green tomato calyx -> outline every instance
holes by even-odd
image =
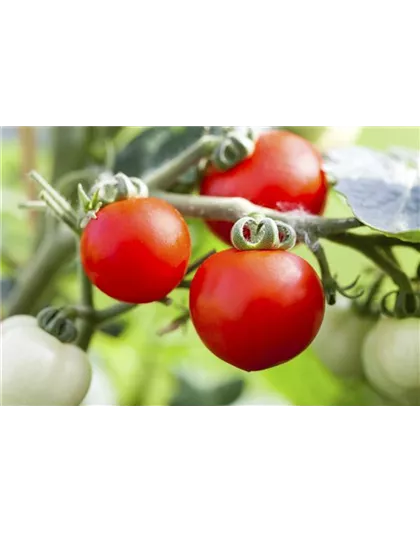
[[[245,131],[234,128],[226,128],[225,135],[214,151],[210,159],[213,165],[220,170],[228,170],[234,167],[254,153],[256,137],[255,131],[248,126]]]
[[[244,251],[247,250],[269,250],[290,249],[296,245],[296,232],[292,227],[282,222],[276,221],[270,218],[257,213],[242,218],[237,221],[232,228],[231,233],[231,238],[232,244],[236,249]],[[249,237],[245,236],[245,230],[247,230]]]
[[[94,185],[91,192],[94,194],[98,192],[98,197],[103,203],[107,204],[124,199],[136,197],[144,198],[148,197],[149,193],[148,188],[145,182],[139,178],[132,177],[128,177],[124,174],[120,172],[110,177],[106,174]]]
[[[82,184],[78,183],[78,192],[79,202],[81,210],[81,215],[79,225],[82,228],[86,227],[87,224],[90,220],[98,218],[95,216],[104,203],[99,200],[99,190],[94,191],[93,195],[89,196],[85,191]]]
[[[81,208],[80,227],[85,228],[90,220],[97,218],[97,214],[101,207],[111,203],[129,198],[147,198],[149,194],[148,188],[143,180],[134,177],[130,178],[122,173],[118,173],[112,176],[108,173],[103,173],[97,182],[92,188],[89,196],[84,190],[80,183],[78,187],[79,203]]]
[[[55,337],[63,343],[71,343],[77,338],[78,332],[73,322],[71,321],[63,310],[53,307],[47,307],[40,311],[40,312],[37,316],[37,320],[39,327],[51,335]]]

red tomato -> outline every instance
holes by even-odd
[[[286,211],[300,208],[312,214],[322,214],[327,200],[328,186],[325,175],[321,168],[322,159],[320,155],[310,143],[301,137],[286,131],[274,131],[261,132],[253,155],[228,171],[220,171],[212,168],[208,171],[201,184],[200,194],[210,196],[243,197],[260,206]],[[232,226],[231,222],[217,221],[208,221],[208,225],[213,232],[226,243],[230,245],[230,233]]]
[[[292,359],[304,350],[314,339],[322,323],[325,305],[323,289],[319,278],[314,270],[304,259],[285,251],[241,251],[229,249],[212,256],[201,265],[192,282],[190,292],[190,308],[192,320],[199,336],[208,349],[225,362],[246,371],[255,371],[270,368]]]
[[[92,283],[109,296],[121,301],[131,303],[146,303],[162,299],[177,286],[185,274],[191,251],[190,234],[186,223],[179,212],[165,201],[155,198],[132,198],[110,204],[99,211],[96,219],[89,222],[82,235],[81,242],[81,260],[86,273]]]

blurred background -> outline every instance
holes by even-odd
[[[312,348],[285,365],[258,373],[246,374],[217,359],[201,344],[190,322],[162,336],[157,334],[186,309],[188,296],[186,291],[178,290],[172,294],[175,304],[168,308],[158,303],[141,306],[106,326],[95,335],[90,350],[94,371],[92,385],[83,405],[382,405],[386,402],[362,382],[345,382],[332,375],[318,359]],[[53,182],[66,175],[71,178],[73,172],[86,168],[103,170],[104,166],[131,176],[141,176],[187,147],[202,134],[202,127],[144,127],[134,128],[112,127],[23,128],[2,128],[1,155],[2,186],[1,216],[2,228],[1,251],[1,288],[3,305],[11,297],[19,273],[24,272],[39,247],[50,223],[42,214],[19,209],[18,204],[23,201],[36,198],[36,191],[25,174],[33,168]],[[418,149],[420,144],[418,127],[287,127],[316,144],[321,150],[354,144],[380,149],[398,146]],[[47,289],[31,311],[35,313],[45,305],[75,303],[79,293],[76,273],[77,264],[75,257],[65,261],[54,271]],[[350,283],[368,262],[357,253],[326,242],[326,250],[334,273],[339,271],[341,284]],[[188,220],[193,241],[193,261],[212,249],[221,250],[225,246],[212,236],[201,220]],[[347,216],[351,214],[341,197],[331,194],[326,216]],[[405,266],[415,269],[415,256],[408,250],[403,250],[399,256]],[[181,181],[176,190],[189,191],[194,173],[188,173]],[[97,290],[94,302],[99,309],[113,302]],[[311,256],[302,246],[295,251],[317,267]]]

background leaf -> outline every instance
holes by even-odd
[[[333,150],[325,154],[324,167],[328,174],[337,182],[335,186],[336,190],[344,196],[356,217],[372,228],[384,233],[396,235],[403,240],[420,241],[420,170],[418,153],[410,150],[392,149],[387,154],[361,147],[351,147],[343,149]]]
[[[123,334],[126,329],[127,325],[126,322],[122,321],[113,321],[112,323],[106,324],[100,328],[101,332],[112,337],[119,337]]]
[[[245,383],[243,379],[238,378],[226,382],[213,388],[212,390],[208,391],[208,405],[215,405],[219,406],[230,405],[240,398],[245,388]]]
[[[224,406],[231,405],[240,398],[245,388],[245,383],[243,379],[239,378],[235,378],[214,386],[205,388],[199,387],[184,376],[178,375],[177,382],[176,391],[169,405],[176,406],[186,405],[191,406]]]
[[[203,131],[203,127],[152,127],[144,130],[127,145],[117,156],[115,166],[115,171],[124,173],[130,176],[141,176],[168,160],[172,158],[188,147],[202,135]]]
[[[7,299],[8,296],[16,284],[16,280],[15,279],[10,277],[7,277],[0,280],[0,293],[2,297],[2,298]]]

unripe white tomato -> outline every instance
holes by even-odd
[[[327,307],[322,325],[319,332],[312,345],[318,359],[336,376],[345,379],[363,379],[363,368],[361,358],[362,347],[367,334],[375,324],[375,318],[358,314],[352,307],[350,300],[339,296],[335,305]]]
[[[105,368],[103,366],[99,358],[94,354],[90,354],[92,369],[92,378],[90,387],[81,405],[84,406],[101,406],[110,405],[114,406],[118,405],[118,396],[117,391]]]
[[[333,126],[327,127],[329,126],[304,126],[302,127],[288,127],[289,130],[305,138],[317,146],[320,151],[325,151],[350,146],[355,144],[362,131],[362,127],[358,126],[349,126],[345,127]]]
[[[420,320],[416,318],[399,319],[389,318],[382,318],[372,330],[367,337],[362,350],[362,359],[366,377],[371,384],[378,392],[391,399],[406,405],[420,405]]]
[[[88,391],[91,379],[91,367],[86,353],[76,346],[63,343],[39,327],[35,318],[27,315],[19,315],[8,318],[1,322],[1,349],[2,377],[0,395],[1,405],[40,406],[71,406],[79,405]]]

